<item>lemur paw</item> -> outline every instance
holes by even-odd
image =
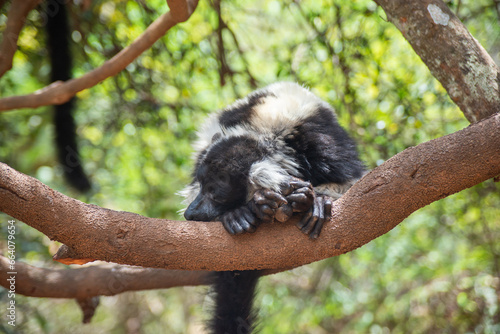
[[[257,217],[259,219],[263,222],[270,222],[274,219],[277,212],[281,207],[287,204],[287,200],[279,193],[269,189],[262,189],[255,192],[253,198],[250,202],[250,207]]]
[[[270,222],[274,219],[280,222],[284,222],[290,219],[295,212],[306,212],[312,207],[314,199],[314,192],[311,183],[299,179],[292,176],[289,181],[282,186],[279,193],[269,189],[261,189],[256,192],[250,204],[252,211],[262,222]]]
[[[314,191],[311,183],[306,181],[301,180],[296,178],[292,178],[291,180],[282,191],[289,205],[291,205],[293,212],[303,212],[308,211],[312,207],[314,199]]]
[[[297,224],[297,226],[303,233],[308,234],[311,239],[317,239],[326,220],[327,222],[331,217],[331,212],[333,199],[328,196],[324,195],[317,195],[314,199],[314,204],[307,213],[305,213],[301,220]]]
[[[310,209],[313,204],[314,196],[314,192],[312,186],[309,182],[292,177],[288,183],[281,187],[281,192],[286,200],[284,204],[280,205],[275,211],[275,219],[280,222],[284,222],[290,219],[294,212],[304,212]]]
[[[220,218],[223,225],[227,232],[233,235],[238,234],[245,232],[251,233],[255,231],[257,227],[260,222],[251,211],[249,207],[243,206],[228,212],[224,213]]]

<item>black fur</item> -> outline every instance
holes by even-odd
[[[354,141],[350,138],[346,132],[337,122],[331,110],[324,108],[319,108],[316,114],[306,119],[301,125],[297,126],[293,136],[285,138],[286,143],[294,149],[296,158],[300,165],[301,178],[311,182],[314,187],[326,183],[343,183],[349,180],[360,178],[364,171],[364,166],[358,157]]]
[[[328,105],[300,86],[288,83],[279,83],[253,93],[224,110],[208,121],[201,131],[192,183],[184,192],[189,205],[184,214],[187,220],[220,221],[231,235],[254,231],[260,223],[274,220],[285,221],[294,213],[305,213],[297,226],[312,238],[318,237],[324,222],[329,220],[333,200],[337,198],[364,174],[364,168],[358,156],[354,142],[337,122],[334,112]],[[216,310],[209,327],[212,334],[252,333],[255,316],[252,310],[252,301],[260,271],[232,271],[215,273],[214,281]],[[324,193],[317,193],[312,187],[316,187]]]
[[[76,138],[76,127],[72,113],[75,105],[75,97],[67,102],[54,107],[55,138],[59,161],[63,166],[65,178],[69,184],[78,190],[83,192],[90,189],[91,185],[83,169],[78,149]],[[46,11],[48,18],[46,27],[47,33],[47,42],[50,55],[51,71],[51,81],[65,81],[71,79],[72,66],[70,46],[70,35],[71,31],[69,25],[66,5],[66,1],[59,2],[53,1],[48,1],[46,7]]]
[[[269,92],[263,91],[256,91],[248,96],[245,102],[238,105],[232,107],[226,110],[220,115],[219,120],[221,125],[227,128],[232,127],[246,123],[251,119],[253,112],[253,108],[260,103],[264,97],[271,95]]]
[[[260,271],[243,271],[215,272],[214,288],[215,294],[215,312],[216,316],[212,318],[208,324],[211,334],[248,334],[253,331],[256,316],[252,306],[257,282],[260,276]]]
[[[186,219],[193,220],[209,221],[217,218],[224,213],[230,210],[244,205],[248,191],[247,180],[251,165],[257,160],[263,157],[264,153],[258,142],[250,138],[244,137],[231,137],[222,140],[214,144],[209,152],[204,154],[203,163],[198,166],[195,171],[195,179],[202,185],[200,193],[197,197],[191,204],[184,214]]]

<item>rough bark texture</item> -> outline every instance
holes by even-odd
[[[182,271],[123,266],[111,264],[66,270],[62,270],[38,268],[16,261],[15,267],[16,277],[21,278],[17,280],[15,286],[16,292],[23,295],[37,297],[70,298],[84,299],[96,296],[112,296],[127,291],[132,291],[167,288],[182,286],[202,285],[209,283],[210,272],[202,271]],[[0,285],[8,289],[10,284],[7,280],[9,276],[9,261],[4,257],[0,255]]]
[[[500,110],[500,73],[499,69],[490,56],[454,14],[448,8],[441,0],[419,0],[415,1],[397,0],[375,0],[386,12],[388,18],[402,33],[430,70],[433,76],[438,79],[447,91],[452,100],[457,104],[471,123],[476,122],[495,113]]]
[[[111,296],[130,291],[138,291],[156,289],[164,289],[174,287],[207,285],[213,283],[213,272],[209,271],[168,270],[164,269],[149,268],[103,263],[83,268],[61,269],[48,269],[31,266],[19,261],[14,262],[16,267],[12,270],[8,259],[0,255],[0,286],[10,290],[10,283],[7,279],[11,277],[10,271],[16,272],[16,277],[23,278],[15,282],[16,293],[33,297],[84,299],[100,296]],[[278,273],[283,270],[266,270],[261,273],[267,275]]]
[[[338,201],[334,203],[332,219],[326,224],[319,240],[311,241],[290,223],[262,225],[254,235],[232,236],[227,234],[220,223],[206,222],[172,221],[148,218],[128,212],[119,212],[80,202],[55,191],[33,178],[18,172],[4,164],[0,164],[0,210],[39,230],[50,238],[68,245],[80,259],[96,259],[118,263],[170,269],[207,270],[233,270],[275,268],[291,268],[348,252],[387,232],[416,210],[428,204],[500,174],[500,116],[498,114],[456,133],[424,143],[401,152],[368,174]]]

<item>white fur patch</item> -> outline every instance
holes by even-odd
[[[251,119],[252,128],[265,132],[276,133],[286,130],[290,130],[302,123],[303,120],[313,115],[320,106],[325,106],[325,102],[320,99],[305,88],[295,83],[287,82],[279,82],[271,85],[263,89],[273,94],[261,99],[260,103],[254,107],[254,114]]]
[[[195,151],[194,159],[196,159],[199,153],[208,147],[212,143],[212,139],[216,133],[223,133],[223,129],[221,127],[218,119],[219,115],[218,113],[214,113],[208,117],[197,132],[198,138],[193,144]]]
[[[283,146],[283,148],[282,149],[277,151],[271,158],[283,171],[283,172],[296,177],[302,177],[302,176],[299,172],[299,164],[293,159],[291,155],[287,155],[286,152],[287,147]],[[292,153],[294,152],[289,152]]]
[[[183,199],[182,204],[186,207],[182,209],[177,212],[182,215],[185,211],[190,203],[193,202],[199,193],[201,189],[199,182],[195,182],[193,183],[188,185],[183,189],[176,193],[185,198]]]
[[[281,167],[274,162],[268,159],[266,159],[255,163],[252,165],[249,174],[249,182],[256,188],[263,188],[270,189],[276,191],[280,191],[280,185],[287,181],[289,177],[288,173]]]

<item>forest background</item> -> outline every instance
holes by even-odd
[[[79,94],[76,115],[83,165],[92,181],[94,190],[86,194],[78,193],[65,184],[53,144],[51,107],[8,112],[0,114],[0,160],[69,196],[110,209],[131,211],[145,216],[180,220],[181,199],[174,194],[189,182],[191,146],[197,126],[211,112],[221,108],[254,89],[279,80],[296,81],[307,86],[336,109],[340,123],[351,133],[368,168],[373,168],[404,149],[464,128],[470,124],[400,33],[373,1],[201,1],[191,19],[175,27],[117,76]],[[419,210],[390,232],[352,252],[262,279],[258,296],[261,333],[497,333],[500,327],[500,185],[490,180]],[[162,291],[128,292],[112,297],[103,297],[91,324],[81,325],[81,312],[73,300],[16,297],[19,318],[15,332],[24,333],[197,333],[200,329],[209,300],[205,296],[206,287],[184,287]],[[164,1],[94,1],[85,13],[70,5],[73,31],[74,77],[78,77],[103,63],[135,39],[155,18],[169,9]],[[42,12],[32,11],[20,36],[13,69],[0,80],[0,96],[27,94],[48,84],[50,72]],[[449,1],[448,5],[495,60],[500,65],[500,16],[497,1]],[[17,259],[34,266],[60,269],[66,266],[50,261],[58,245],[27,225],[17,222]],[[0,214],[0,250],[6,249],[8,215]],[[0,31],[5,29],[7,8],[5,4],[0,11]],[[6,290],[0,290],[0,305],[6,305]],[[2,320],[0,330],[12,331]]]

